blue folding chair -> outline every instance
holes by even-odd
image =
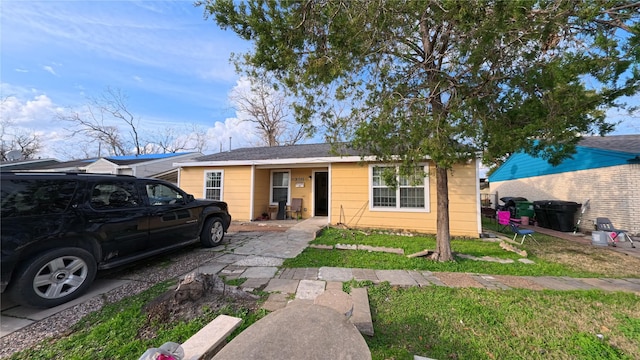
[[[518,236],[522,235],[522,239],[520,243],[521,245],[525,242],[524,241],[527,236],[531,238],[535,243],[539,245],[539,244],[532,234],[536,233],[535,232],[535,231],[528,229],[520,229],[516,223],[510,222],[510,226],[512,231],[514,232],[514,236],[513,241],[515,241]]]

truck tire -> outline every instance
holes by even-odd
[[[207,219],[204,226],[200,237],[202,246],[207,247],[212,247],[217,245],[221,243],[224,238],[225,233],[223,224],[220,218],[213,217],[208,219]]]
[[[81,248],[67,247],[43,252],[35,255],[18,270],[14,277],[14,282],[10,285],[9,296],[18,304],[41,308],[47,308],[59,305],[81,296],[88,288],[94,280],[97,270],[97,265],[93,256],[87,251]]]

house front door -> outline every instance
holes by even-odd
[[[314,216],[328,216],[328,172],[315,172],[314,200]]]

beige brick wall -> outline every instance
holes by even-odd
[[[596,217],[608,217],[616,227],[628,230],[632,234],[636,235],[640,234],[640,165],[622,165],[610,167],[586,170],[491,183],[490,188],[492,193],[497,191],[499,197],[510,196],[519,196],[524,197],[531,201],[542,200],[557,200],[572,201],[583,204],[590,199],[590,208],[585,211],[580,226],[582,231],[592,231]],[[576,216],[576,221],[579,216],[579,210]]]

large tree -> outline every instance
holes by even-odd
[[[581,134],[606,133],[613,128],[605,119],[605,108],[618,105],[616,99],[637,93],[640,74],[639,3],[609,0],[535,1],[448,0],[399,1],[381,0],[257,1],[212,0],[199,2],[222,28],[230,29],[255,46],[243,58],[246,63],[273,72],[298,97],[297,120],[304,122],[320,113],[332,114],[325,109],[341,102],[351,104],[352,145],[369,152],[382,161],[401,161],[400,171],[407,175],[414,171],[414,165],[429,157],[435,165],[437,193],[437,260],[451,260],[448,201],[448,172],[455,163],[474,157],[474,150],[482,150],[486,161],[501,158],[520,149],[555,163],[572,153]]]

